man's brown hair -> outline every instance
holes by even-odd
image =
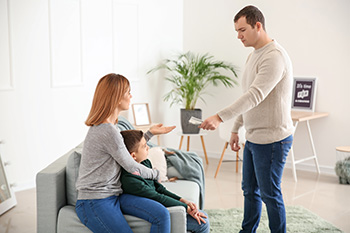
[[[124,145],[125,143],[127,150],[130,152],[128,153],[137,152],[139,145],[140,142],[143,136],[143,132],[140,130],[124,130],[126,131],[121,131],[121,135],[123,136],[124,140]]]
[[[117,74],[111,73],[106,75],[100,79],[96,88],[93,100],[91,109],[88,117],[85,123],[88,126],[98,125],[102,123],[112,114],[125,94],[128,90],[130,86],[129,82],[124,76]]]
[[[259,22],[262,24],[264,31],[266,31],[265,26],[265,20],[263,14],[257,7],[250,5],[248,6],[247,6],[242,9],[235,15],[234,20],[235,24],[241,17],[245,17],[248,24],[252,26],[253,29],[258,21]]]

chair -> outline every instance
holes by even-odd
[[[232,127],[235,119],[231,119],[231,120],[226,121],[219,126],[219,134],[220,138],[224,140],[225,142],[223,150],[221,156],[214,178],[216,178],[217,175],[222,164],[224,155],[226,150],[229,145],[229,139],[230,141]],[[245,142],[245,131],[244,127],[241,127],[240,131],[239,129],[239,143],[241,146],[241,150],[245,149],[244,148]],[[236,160],[233,160],[233,162],[236,162],[236,174],[238,171],[238,162],[242,160],[239,157],[239,151],[237,151],[236,154]]]

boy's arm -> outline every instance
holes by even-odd
[[[178,200],[182,199],[181,198],[181,197],[167,190],[162,184],[155,180],[154,181],[154,182],[156,189],[157,192],[165,195],[175,199]]]
[[[183,206],[187,209],[187,204],[183,203],[178,200],[166,195],[157,192],[155,188],[150,185],[144,180],[141,177],[137,176],[124,172],[123,172],[121,180],[122,181],[122,185],[123,193],[126,193],[151,199],[159,202],[165,206],[165,207],[178,206]]]
[[[177,200],[180,200],[181,198],[181,197],[169,191],[159,182],[155,180],[153,180],[155,188],[155,189],[158,193],[163,194]],[[148,159],[145,160],[140,163],[149,168],[152,168],[152,164],[150,160]]]

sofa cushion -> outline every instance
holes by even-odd
[[[172,192],[185,199],[194,203],[199,207],[199,200],[200,192],[198,184],[192,181],[184,180],[177,180],[174,182],[162,182],[162,185],[166,187],[166,189]]]
[[[92,233],[87,227],[82,224],[75,211],[74,206],[67,205],[60,209],[58,216],[57,229],[57,233]],[[181,206],[177,206],[173,207],[169,207],[168,210],[169,210],[172,224],[171,225],[171,233],[182,233],[186,232],[186,214],[185,209]],[[134,233],[139,233],[150,232],[151,224],[145,220],[132,216],[128,215],[124,215],[124,216],[128,223]]]
[[[75,149],[71,154],[68,159],[66,167],[66,188],[67,204],[75,206],[77,199],[76,181],[78,177],[79,173],[79,169],[81,158],[81,153],[82,149],[80,148],[75,148]]]
[[[154,147],[150,149],[149,150],[148,159],[151,161],[152,165],[152,167],[157,169],[160,173],[160,180],[162,181],[166,181],[168,180],[167,173],[167,164],[164,152],[161,147]]]
[[[59,211],[58,215],[57,224],[57,233],[78,233],[76,232],[83,233],[91,233],[91,232],[87,227],[82,224],[75,211],[75,207],[73,206],[67,205],[63,207]]]

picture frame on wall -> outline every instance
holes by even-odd
[[[305,111],[310,111],[314,112],[315,110],[316,95],[317,85],[317,78],[315,77],[309,77],[311,78],[303,77],[294,77],[293,85],[292,102],[292,110]]]
[[[151,125],[151,121],[149,107],[148,103],[134,103],[133,105],[132,103],[132,108],[134,120],[135,125],[138,126]]]

